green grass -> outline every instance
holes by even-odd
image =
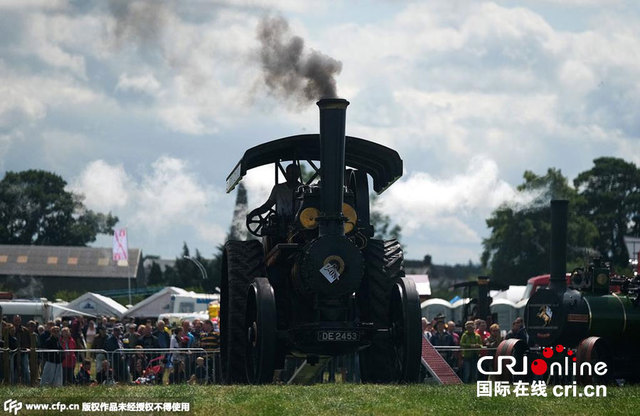
[[[34,403],[46,403],[118,402],[164,402],[169,401],[190,402],[192,411],[188,414],[209,416],[220,415],[315,415],[349,416],[358,415],[485,415],[585,415],[638,414],[640,407],[640,386],[626,387],[608,387],[606,398],[518,397],[512,396],[505,397],[477,398],[475,386],[390,385],[322,384],[313,386],[187,386],[136,386],[37,388],[15,387],[0,387],[0,400],[14,399]],[[81,412],[27,412],[23,409],[17,415],[76,414]],[[93,412],[88,414],[142,414],[129,412]],[[167,415],[171,413],[156,412]]]

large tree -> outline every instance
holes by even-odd
[[[625,235],[640,236],[640,171],[634,164],[618,158],[602,157],[594,160],[594,165],[590,170],[580,173],[573,182],[581,197],[580,212],[591,219],[597,228],[599,235],[595,242],[595,247],[605,259],[621,269],[628,266],[629,254],[623,239]]]
[[[493,280],[507,284],[524,284],[529,277],[549,272],[550,255],[549,251],[550,239],[550,199],[569,199],[568,267],[582,265],[584,256],[589,250],[597,232],[593,224],[586,218],[578,214],[579,197],[574,189],[569,186],[567,179],[559,170],[551,168],[543,177],[529,171],[524,172],[524,183],[517,188],[523,198],[532,201],[525,206],[516,207],[505,204],[496,209],[487,221],[487,225],[492,231],[490,236],[483,241],[482,265],[488,268]]]
[[[374,231],[374,238],[387,240],[392,239],[401,240],[401,234],[402,230],[401,226],[397,224],[393,224],[391,218],[380,209],[377,202],[378,196],[373,193],[370,197],[370,223],[373,227]]]
[[[57,174],[40,170],[28,170],[20,172],[7,172],[0,183],[0,242],[4,244],[47,245],[60,245],[83,246],[96,240],[97,233],[112,233],[118,218],[109,214],[97,213],[84,207],[82,196],[65,190],[67,183]]]

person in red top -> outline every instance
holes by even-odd
[[[487,322],[481,319],[476,319],[475,324],[476,328],[475,332],[479,335],[481,336],[483,342],[485,341],[484,340],[490,336],[490,334],[487,330]]]
[[[63,385],[74,384],[74,373],[76,362],[76,353],[71,351],[76,349],[76,345],[75,341],[71,336],[70,330],[67,326],[61,329],[61,335],[60,344],[61,348],[64,352],[62,361],[63,379]]]

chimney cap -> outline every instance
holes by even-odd
[[[322,98],[316,103],[320,109],[345,109],[350,103],[346,99],[340,98]]]

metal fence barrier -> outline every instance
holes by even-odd
[[[55,386],[76,384],[83,385],[110,384],[180,384],[184,383],[207,384],[218,382],[215,375],[216,364],[220,350],[206,350],[202,348],[128,348],[109,351],[102,349],[74,349],[70,350],[50,349],[35,349],[13,350],[6,348],[0,348],[0,382],[4,384],[45,385]]]

